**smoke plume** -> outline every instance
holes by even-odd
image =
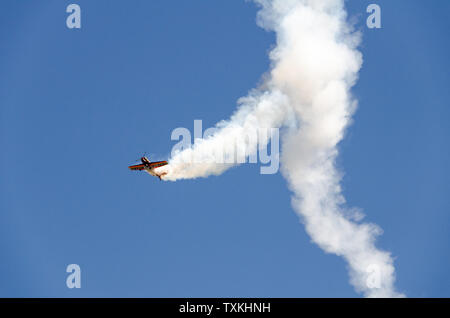
[[[375,238],[382,230],[374,224],[360,223],[362,215],[346,207],[340,186],[341,176],[335,163],[338,152],[338,144],[343,138],[346,129],[356,108],[356,102],[349,91],[355,83],[362,64],[362,57],[357,48],[361,38],[346,21],[347,17],[343,0],[255,0],[260,7],[257,18],[258,25],[265,29],[276,33],[277,42],[275,48],[270,52],[271,68],[263,85],[239,101],[239,107],[229,120],[218,123],[216,131],[207,138],[196,140],[193,146],[174,153],[167,166],[160,169],[168,173],[163,179],[174,181],[180,179],[203,177],[220,174],[240,161],[233,160],[217,161],[217,154],[226,158],[236,158],[235,149],[249,157],[268,142],[268,138],[248,138],[253,132],[261,128],[276,127],[285,127],[282,137],[281,170],[292,192],[292,203],[312,240],[326,252],[341,256],[347,261],[351,283],[357,291],[368,297],[393,297],[404,296],[394,291],[395,271],[390,253],[378,249],[375,245]]]

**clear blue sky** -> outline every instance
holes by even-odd
[[[193,119],[202,119],[206,128],[227,117],[235,110],[236,100],[256,85],[269,66],[267,53],[274,44],[274,35],[255,26],[256,5],[246,1],[163,1],[9,0],[0,2],[0,296],[38,297],[240,297],[358,297],[349,283],[345,262],[339,257],[323,253],[309,238],[290,205],[290,194],[281,175],[260,175],[258,165],[242,165],[218,177],[170,183],[127,169],[145,150],[151,159],[167,159],[174,142],[169,139],[173,129],[181,126],[193,129]],[[411,297],[450,297],[450,188],[449,61],[450,2],[445,0],[423,1],[347,1],[348,10],[363,33],[364,64],[354,91],[360,105],[343,144],[338,164],[345,172],[343,186],[349,205],[363,208],[367,220],[378,224],[385,230],[376,245],[393,253],[397,272],[397,289]],[[369,30],[365,26],[367,4],[378,3],[382,9],[382,30]],[[69,30],[65,24],[67,4],[78,3],[82,10],[82,30]],[[67,289],[65,267],[73,262],[82,266],[82,289]]]

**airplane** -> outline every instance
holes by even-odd
[[[161,177],[168,173],[164,172],[159,174],[154,171],[156,168],[167,165],[169,163],[166,161],[160,161],[152,162],[146,157],[144,156],[140,158],[140,159],[142,163],[140,164],[128,166],[130,170],[139,170],[139,171],[143,170],[147,171],[150,175],[157,176],[161,181]]]

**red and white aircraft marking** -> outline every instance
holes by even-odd
[[[169,163],[166,161],[160,161],[152,162],[147,158],[144,156],[140,158],[140,159],[142,163],[141,164],[129,166],[130,171],[131,170],[139,170],[139,171],[143,170],[147,171],[150,175],[157,176],[161,181],[161,177],[168,173],[166,172],[160,173],[158,174],[155,170],[156,168],[167,165]]]

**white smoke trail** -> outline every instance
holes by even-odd
[[[395,291],[394,284],[395,278],[393,261],[389,253],[375,248],[375,238],[381,231],[376,225],[358,223],[354,213],[344,207],[345,200],[341,193],[340,183],[341,177],[335,166],[335,160],[338,153],[337,145],[342,139],[357,105],[350,93],[362,63],[362,57],[357,48],[360,38],[347,24],[343,0],[254,0],[262,7],[258,14],[258,24],[265,29],[276,31],[277,44],[270,54],[272,65],[269,77],[263,87],[240,101],[240,107],[229,120],[218,125],[218,132],[206,140],[196,142],[193,147],[182,151],[173,156],[165,170],[168,174],[163,178],[167,180],[202,177],[214,174],[220,174],[233,164],[215,164],[211,154],[219,150],[229,153],[224,145],[236,144],[250,154],[257,150],[257,145],[244,136],[247,132],[258,128],[288,126],[288,131],[283,137],[282,171],[293,193],[292,205],[306,226],[306,230],[314,242],[327,252],[341,256],[349,263],[350,279],[356,290],[368,297],[394,297],[403,296]],[[185,163],[193,156],[208,163],[201,165]],[[268,141],[259,140],[260,145]]]
[[[268,128],[281,126],[289,112],[287,98],[280,92],[274,89],[263,92],[254,90],[250,95],[239,100],[240,108],[231,116],[230,120],[218,123],[216,132],[208,138],[197,139],[192,147],[177,153],[169,160],[169,165],[161,168],[157,172],[168,172],[162,179],[174,181],[180,179],[204,177],[211,175],[218,175],[238,163],[238,154],[245,154],[250,155],[256,153],[259,139],[259,145],[267,145],[270,136],[258,133],[258,128],[262,131]],[[256,139],[250,137],[257,135]]]

